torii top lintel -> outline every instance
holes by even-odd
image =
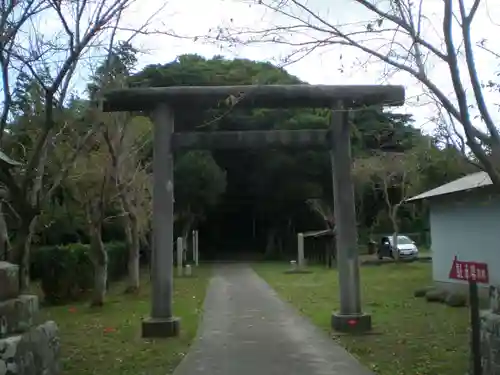
[[[239,107],[272,108],[325,108],[332,107],[337,101],[342,101],[344,108],[357,108],[370,105],[393,106],[404,105],[405,91],[403,86],[393,85],[312,85],[300,84],[298,85],[258,85],[236,86],[179,86],[144,88],[131,88],[107,91],[104,95],[102,106],[104,112],[153,110],[160,103],[165,103],[177,109],[184,110],[192,110],[197,107],[205,108],[212,107],[226,107],[235,105]]]

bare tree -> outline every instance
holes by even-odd
[[[471,36],[471,29],[479,9],[486,6],[486,0],[444,0],[440,2],[425,2],[421,0],[352,0],[345,5],[352,6],[352,14],[367,14],[366,19],[358,22],[330,22],[329,14],[336,14],[334,6],[326,3],[318,11],[315,3],[303,0],[253,0],[252,4],[273,16],[273,21],[269,27],[256,28],[218,27],[210,37],[220,42],[231,44],[269,43],[283,45],[291,49],[285,62],[293,62],[321,48],[345,47],[362,51],[369,58],[365,63],[382,62],[385,67],[384,77],[389,78],[395,73],[404,73],[421,84],[426,91],[426,95],[446,111],[461,129],[455,133],[463,137],[465,144],[496,185],[500,186],[500,166],[491,154],[497,154],[500,147],[500,134],[494,120],[492,105],[485,99],[491,88],[498,90],[496,84],[490,84],[486,78],[481,79],[476,63],[480,53],[484,52],[498,58],[500,54],[483,39],[475,43]],[[452,93],[446,92],[444,86],[431,77],[430,71],[436,67],[444,67],[443,72],[452,84]],[[434,28],[434,21],[437,17],[442,29]]]
[[[306,202],[310,209],[314,213],[324,221],[325,229],[330,230],[334,237],[336,234],[335,220],[333,207],[330,203],[323,199],[308,199]],[[333,259],[336,259],[336,251],[335,240],[331,240],[327,245],[325,253],[326,263],[327,267],[331,268],[333,264]]]
[[[126,291],[130,293],[138,291],[140,284],[140,245],[141,237],[149,226],[151,207],[150,191],[149,187],[150,179],[147,170],[149,166],[143,162],[144,147],[151,141],[152,133],[152,123],[147,117],[133,116],[128,113],[112,113],[103,118],[100,134],[104,140],[110,161],[111,175],[116,193],[114,197],[110,199],[110,203],[118,206],[119,217],[122,221],[129,255],[128,266],[128,285]],[[107,90],[126,87],[130,72],[136,63],[136,50],[127,42],[121,42],[111,48],[107,60],[96,70],[89,85],[89,90],[91,97],[94,101],[102,101],[102,93]]]
[[[318,215],[318,217],[322,219],[325,225],[325,229],[335,229],[335,220],[334,216],[333,207],[326,200],[322,199],[308,199],[306,202],[309,207],[311,211]]]
[[[10,83],[11,77],[25,75],[35,82],[40,89],[41,113],[33,118],[38,128],[32,140],[32,146],[20,157],[24,167],[16,175],[5,169],[0,170],[0,181],[8,190],[13,209],[19,221],[9,259],[20,265],[20,288],[25,289],[29,283],[29,255],[32,238],[37,228],[37,219],[42,205],[46,204],[70,170],[82,148],[102,122],[101,113],[91,110],[84,116],[88,123],[86,129],[78,129],[78,138],[70,126],[75,124],[64,119],[65,106],[73,77],[82,59],[106,57],[113,45],[116,33],[120,28],[121,15],[135,0],[62,1],[56,0],[31,0],[23,2],[8,1],[1,3],[5,11],[0,18],[1,43],[3,47],[0,55],[4,100],[2,111],[2,130],[8,126],[14,115],[13,98],[14,89]],[[75,143],[72,152],[66,155],[65,163],[49,181],[47,169],[56,146],[69,137]],[[43,34],[40,22],[48,19],[56,25],[54,33]],[[136,31],[126,30],[130,34],[143,33],[148,21]],[[5,136],[3,130],[0,137]],[[11,151],[6,147],[5,152]]]
[[[1,110],[0,119],[0,141],[5,131],[11,108],[12,100],[12,87],[11,82],[12,76],[11,72],[12,52],[16,46],[18,40],[18,36],[24,25],[30,21],[32,17],[47,9],[49,5],[45,0],[30,0],[22,2],[10,1],[4,1],[0,2],[0,62],[3,102],[0,106]]]
[[[393,233],[393,248],[397,249],[397,240],[400,228],[400,220],[399,215],[400,209],[403,203],[414,194],[419,191],[419,168],[418,159],[415,150],[411,150],[403,154],[395,153],[384,153],[378,152],[369,157],[356,159],[354,164],[353,172],[357,181],[371,184],[374,191],[380,193],[386,205],[387,213],[392,225]],[[397,250],[394,254],[397,260]]]
[[[111,185],[112,164],[101,135],[97,132],[88,143],[84,153],[79,154],[72,166],[66,182],[71,192],[72,198],[76,200],[84,211],[90,240],[90,257],[92,261],[94,272],[94,285],[91,300],[91,306],[103,306],[106,294],[108,257],[102,238],[102,227],[105,220],[106,208],[110,201],[112,184]]]
[[[98,37],[108,25],[117,19],[129,1],[122,0],[97,2],[94,15],[88,20],[84,18],[95,4],[87,1],[67,2],[47,1],[46,14],[40,12],[39,16],[50,16],[55,14],[63,27],[65,35],[64,41],[60,44],[53,40],[45,40],[43,34],[29,33],[28,41],[22,36],[12,47],[10,54],[12,59],[11,66],[22,72],[27,71],[42,89],[43,118],[40,131],[37,136],[32,150],[26,157],[22,175],[16,179],[12,176],[3,176],[2,181],[9,189],[13,198],[13,206],[19,215],[21,223],[17,232],[10,259],[20,265],[20,285],[23,290],[29,285],[29,257],[31,241],[37,226],[37,219],[41,205],[60,182],[76,157],[79,150],[75,150],[66,168],[48,189],[44,189],[44,178],[48,161],[52,150],[59,141],[58,137],[63,133],[54,119],[61,113],[71,80],[81,56],[92,45],[92,41]],[[63,50],[67,51],[61,58],[61,64],[51,64],[50,56],[61,56]],[[88,131],[86,137],[90,136],[93,131]],[[12,188],[16,189],[16,194],[12,194]],[[31,19],[31,24],[35,25],[35,20]],[[83,139],[79,145],[85,144]]]
[[[19,3],[14,1],[1,1],[0,6],[0,80],[2,84],[0,90],[3,95],[3,100],[0,106],[0,144],[1,144],[11,111],[12,105],[12,88],[11,79],[13,78],[10,70],[12,59],[12,52],[15,46],[20,32],[26,23],[33,17],[39,13],[47,9],[48,5],[45,0],[30,0]],[[3,203],[0,207],[0,240],[3,245],[3,254],[2,259],[6,259],[11,250],[3,206]],[[8,194],[8,189],[4,184],[2,197],[2,201],[5,201]]]
[[[148,214],[151,210],[151,198],[149,194],[150,177],[147,171],[147,166],[141,161],[140,153],[150,136],[152,125],[148,119],[140,117],[131,118],[127,115],[117,114],[103,128],[103,132],[111,160],[111,167],[118,198],[118,204],[124,224],[125,240],[129,252],[128,269],[128,284],[126,292],[130,293],[137,292],[140,286],[139,267],[140,238],[148,227]]]

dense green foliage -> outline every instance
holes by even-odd
[[[305,201],[312,198],[321,198],[332,206],[331,171],[329,153],[312,151],[302,152],[270,149],[262,152],[244,150],[232,151],[214,151],[213,155],[217,163],[227,173],[227,188],[218,205],[208,211],[205,222],[201,224],[205,256],[209,250],[214,257],[221,252],[259,251],[276,252],[275,256],[291,250],[287,244],[296,231],[319,229],[324,227],[323,220],[310,210]],[[418,173],[418,186],[414,183],[413,192],[422,191],[463,175],[469,169],[462,163],[458,150],[440,150],[435,144],[435,140],[422,136],[419,130],[414,127],[411,116],[381,111],[379,107],[353,112],[352,153],[354,159],[373,157],[373,149],[396,150],[406,152],[418,152],[419,171],[412,171],[412,181]],[[186,55],[168,64],[148,66],[132,78],[133,85],[148,86],[191,85],[242,85],[246,84],[301,83],[296,77],[291,76],[285,71],[269,64],[244,60],[227,60],[217,57],[208,60],[195,55]],[[236,108],[223,116],[215,110],[201,112],[185,111],[176,113],[176,130],[212,131],[216,130],[328,128],[330,114],[325,110],[297,109],[262,109],[244,110]],[[365,236],[375,232],[391,232],[392,228],[381,189],[365,179],[357,183],[356,192],[360,233]],[[427,227],[425,207],[416,211],[414,207],[400,209],[401,230],[416,232],[426,231]],[[394,205],[403,199],[396,185],[389,192]],[[186,188],[176,182],[176,192]]]
[[[89,245],[85,244],[75,243],[70,245],[50,246],[41,247],[34,252],[32,259],[32,278],[40,278],[41,285],[46,303],[57,304],[79,299],[87,293],[93,287],[93,268],[89,250]],[[109,258],[108,269],[108,276],[110,281],[115,281],[125,276],[127,269],[127,250],[123,243],[116,242],[106,244],[106,249]]]

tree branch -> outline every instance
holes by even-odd
[[[476,101],[478,109],[485,124],[491,136],[496,144],[500,146],[500,135],[490,114],[485,102],[484,97],[475,62],[474,54],[472,48],[472,44],[470,32],[470,28],[473,15],[477,9],[479,2],[480,1],[476,0],[474,5],[476,8],[472,10],[468,17],[466,14],[465,8],[463,0],[459,0],[459,6],[462,19],[462,24],[461,26],[466,60],[468,71]]]

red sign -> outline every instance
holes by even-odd
[[[459,261],[455,255],[452,266],[449,273],[449,278],[451,279],[469,281],[474,281],[478,283],[482,283],[489,284],[489,279],[488,266],[486,263],[472,262]]]

